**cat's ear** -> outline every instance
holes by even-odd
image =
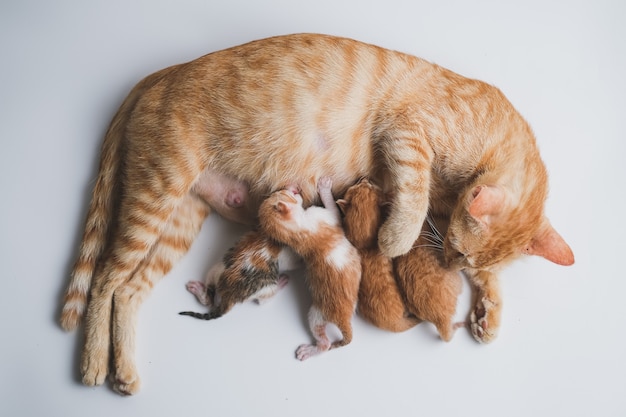
[[[345,215],[346,208],[348,207],[349,203],[344,199],[340,199],[336,201],[336,203],[339,208],[341,212],[341,213]]]
[[[281,201],[278,201],[274,206],[275,210],[280,213],[282,214],[286,214],[290,212],[291,211],[291,207],[287,204]]]
[[[574,264],[574,256],[572,250],[566,242],[550,224],[546,218],[544,224],[539,231],[531,241],[524,249],[525,254],[540,256],[559,265],[563,265],[568,266]]]
[[[493,186],[481,185],[473,188],[470,192],[470,200],[468,208],[468,212],[473,218],[486,225],[488,225],[494,217],[501,213],[504,207],[505,199],[505,193],[499,186]]]

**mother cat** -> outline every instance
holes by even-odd
[[[85,385],[100,385],[111,371],[116,391],[130,395],[140,388],[134,360],[134,330],[138,305],[156,283],[189,248],[211,208],[234,221],[254,221],[259,201],[270,192],[297,183],[307,204],[314,201],[318,177],[331,176],[334,195],[339,196],[361,176],[371,176],[393,195],[389,216],[379,232],[379,245],[385,255],[394,257],[408,252],[418,236],[427,212],[450,221],[444,245],[446,260],[466,270],[477,290],[473,336],[487,343],[498,327],[500,298],[495,273],[499,266],[522,254],[536,254],[560,264],[573,264],[572,251],[544,217],[543,207],[547,192],[546,172],[530,128],[498,89],[479,81],[469,79],[415,57],[346,39],[308,33],[264,39],[207,55],[188,63],[169,67],[145,78],[132,90],[113,119],[103,143],[100,168],[78,257],[64,303],[61,322],[65,329],[74,329],[81,319],[89,296],[81,370]],[[110,352],[114,369],[109,371]]]

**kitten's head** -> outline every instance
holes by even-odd
[[[381,188],[364,178],[347,190],[343,199],[338,200],[337,204],[344,215],[343,224],[346,236],[353,245],[358,248],[369,248],[377,246],[377,235],[378,229],[382,221],[382,207],[385,202],[385,197]]]
[[[495,269],[524,254],[541,256],[559,265],[570,265],[574,263],[574,256],[568,245],[554,229],[543,212],[546,191],[534,190],[521,197],[513,197],[511,192],[501,186],[479,185],[470,188],[460,199],[452,215],[444,243],[444,256],[450,266],[483,270]]]
[[[274,224],[278,223],[287,224],[297,222],[298,214],[303,211],[302,204],[303,200],[299,193],[294,189],[283,189],[275,192],[268,197],[261,205],[259,209],[259,219],[262,224]]]

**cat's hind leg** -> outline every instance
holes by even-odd
[[[326,328],[329,323],[324,318],[320,310],[316,307],[312,306],[309,312],[308,319],[309,317],[309,325],[315,339],[315,344],[304,344],[299,346],[296,351],[296,358],[301,361],[303,361],[313,356],[326,351],[330,349],[331,343],[326,332]]]
[[[174,265],[188,250],[198,233],[204,220],[209,213],[210,209],[206,203],[195,195],[190,194],[185,197],[171,215],[161,235],[150,254],[139,266],[131,278],[117,288],[114,294],[113,331],[112,337],[114,361],[113,387],[119,393],[125,395],[132,395],[140,389],[140,379],[136,368],[134,355],[135,351],[135,331],[139,306],[154,286]]]
[[[110,337],[113,294],[119,285],[130,279],[142,262],[149,254],[164,229],[165,225],[173,211],[178,200],[175,196],[155,202],[149,191],[134,193],[130,192],[122,205],[116,231],[107,254],[103,259],[103,266],[94,277],[85,322],[85,339],[81,361],[81,372],[83,376],[83,383],[90,386],[103,384],[108,372],[110,345]]]
[[[266,303],[270,299],[283,288],[288,284],[289,280],[289,276],[283,273],[279,275],[276,283],[265,287],[260,290],[252,296],[253,301],[260,305]]]

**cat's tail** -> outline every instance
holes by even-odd
[[[179,315],[184,315],[193,317],[199,319],[206,320],[210,320],[215,319],[221,317],[221,312],[214,311],[207,313],[200,313],[188,311],[184,311],[186,312],[180,312]]]
[[[129,94],[114,117],[107,131],[102,146],[99,170],[94,188],[91,202],[88,211],[83,235],[78,257],[74,265],[70,282],[63,300],[63,304],[60,321],[62,327],[68,331],[75,329],[81,320],[85,310],[93,276],[101,256],[105,249],[112,226],[110,221],[115,218],[115,214],[119,192],[118,186],[123,156],[123,150],[124,136],[130,114],[141,94],[145,89],[154,83],[156,75],[160,78],[162,74],[158,73],[141,81]]]

